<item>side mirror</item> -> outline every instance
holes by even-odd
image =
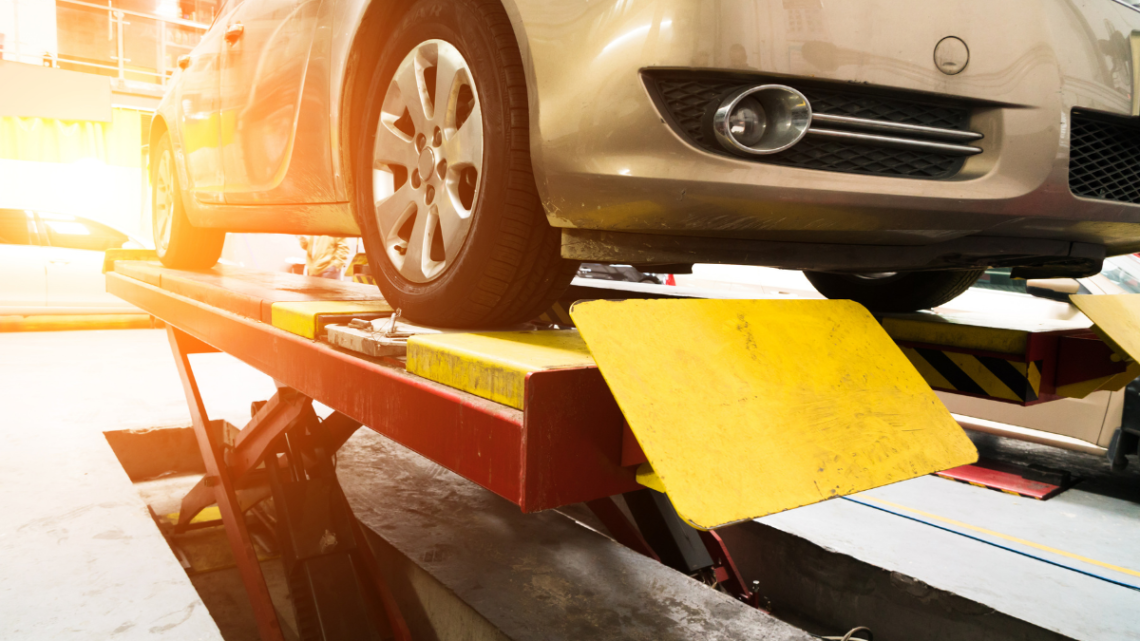
[[[1026,282],[1026,293],[1037,297],[1064,302],[1069,302],[1069,295],[1081,293],[1081,285],[1077,280],[1070,278],[1058,278],[1054,279],[1031,279]]]

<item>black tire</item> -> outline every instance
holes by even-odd
[[[362,133],[354,142],[355,210],[376,281],[386,299],[410,320],[437,326],[489,327],[510,325],[535,319],[558,299],[575,275],[578,263],[560,258],[560,232],[548,224],[536,188],[530,156],[528,95],[522,60],[509,19],[498,0],[423,0],[412,6],[392,30],[368,83],[364,110],[355,130]],[[457,48],[471,67],[483,116],[483,175],[473,210],[470,230],[452,265],[429,282],[413,282],[403,277],[386,253],[372,204],[372,151],[385,92],[402,60],[415,46],[432,39],[445,40]]]
[[[830,299],[848,299],[853,300],[876,312],[909,312],[938,306],[947,303],[966,291],[984,272],[984,268],[974,270],[910,272],[877,277],[832,273],[805,271],[805,276],[820,293]]]
[[[200,269],[212,267],[221,256],[225,238],[225,231],[194,227],[186,216],[177,171],[175,167],[169,132],[164,132],[152,153],[151,166],[152,201],[152,221],[156,251],[161,262],[168,267],[186,269]],[[160,220],[167,204],[161,202],[163,195],[163,183],[159,183],[165,160],[170,171],[167,178],[170,182],[168,195],[171,211],[169,217],[170,230],[168,243],[163,242],[163,224]]]

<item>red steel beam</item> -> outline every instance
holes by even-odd
[[[169,339],[188,403],[206,471],[206,478],[213,478],[213,491],[236,564],[250,599],[261,638],[265,641],[285,640],[237,497],[234,483],[224,462],[221,444],[216,442],[209,428],[209,419],[189,359],[189,354],[183,351],[183,345],[192,341],[185,341],[183,333],[171,326],[167,328]]]
[[[410,374],[398,366],[361,357],[198,302],[115,272],[106,274],[108,291],[134,304],[196,338],[247,363],[310,398],[315,399],[516,504],[522,504],[522,449],[523,412]]]

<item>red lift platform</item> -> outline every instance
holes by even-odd
[[[425,339],[411,338],[408,357],[353,351],[328,342],[329,326],[373,331],[394,313],[372,286],[220,266],[201,273],[168,269],[128,253],[108,253],[107,289],[166,323],[208,474],[183,500],[179,527],[216,502],[264,639],[283,638],[242,514],[266,496],[273,496],[287,572],[299,616],[312,638],[411,638],[337,484],[330,457],[363,424],[531,512],[585,502],[620,542],[685,572],[706,569],[727,592],[755,605],[758,599],[744,583],[713,527],[962,465],[977,455],[902,352],[890,348],[889,334],[856,305],[843,301],[802,301],[812,306],[786,306],[787,301],[746,301],[727,310],[738,322],[688,330],[700,340],[670,328],[676,358],[688,365],[716,350],[716,331],[744,342],[678,379],[644,384],[640,380],[664,368],[624,360],[623,347],[644,331],[631,321],[622,340],[592,342],[588,350],[570,325],[569,305],[551,312],[542,330],[511,337],[503,353],[488,357],[479,346],[501,335],[424,332]],[[279,389],[240,431],[208,418],[189,356],[224,351],[276,379]],[[762,412],[747,404],[743,413],[660,411],[673,397],[699,393],[714,407],[697,378],[741,383],[750,403],[767,402]],[[820,337],[802,348],[817,350],[810,358],[789,352],[756,366],[751,340],[784,330],[784,323]],[[1116,342],[1098,352],[1114,366],[1084,362],[1101,389],[1134,365]],[[570,300],[666,297],[578,287],[569,292]],[[655,321],[674,329],[715,310],[707,305],[694,315],[677,305]],[[754,331],[751,314],[769,304],[785,305]],[[356,586],[348,597],[329,598],[322,585]],[[763,378],[778,401],[763,398],[749,376]],[[608,497],[624,494],[636,527]],[[812,331],[808,309],[834,314]],[[321,421],[311,409],[313,399],[335,410]],[[1055,362],[1037,364],[1037,372],[1071,371]],[[1034,363],[1043,359],[1008,352],[1002,358]],[[1037,395],[1057,397],[1056,383]],[[877,416],[875,404],[897,409]],[[653,361],[652,349],[632,356]],[[1059,347],[1044,358],[1063,358]],[[590,340],[600,332],[584,326]]]

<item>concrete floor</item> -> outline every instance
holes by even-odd
[[[1140,629],[1134,624],[1140,604],[1140,549],[1135,545],[1140,517],[1140,473],[1135,466],[1121,474],[1109,471],[1107,461],[1097,457],[984,435],[973,435],[983,456],[1023,465],[1033,463],[1069,471],[1082,480],[1053,499],[1041,501],[927,476],[767,517],[759,522],[842,554],[960,596],[999,612],[1069,638],[1092,641],[1140,641]]]
[[[5,412],[0,428],[0,514],[0,619],[4,639],[148,639],[213,640],[223,638],[203,602],[152,521],[145,506],[103,436],[103,431],[189,425],[190,420],[164,330],[122,330],[0,334],[0,394]],[[248,417],[250,399],[267,398],[275,391],[271,380],[223,354],[194,356],[211,416],[242,424]]]

